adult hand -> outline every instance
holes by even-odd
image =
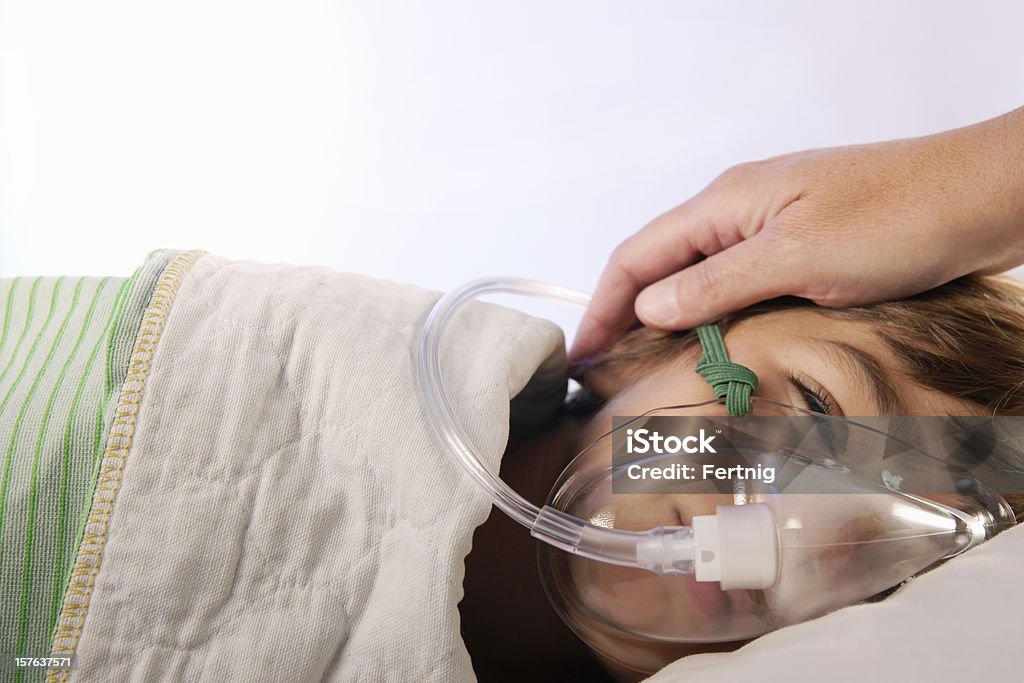
[[[696,196],[653,221],[618,247],[610,258],[582,321],[569,360],[573,364],[601,350],[638,322],[663,329],[687,329],[766,299],[792,294],[829,307],[851,306],[911,295],[970,273],[993,273],[1024,263],[1024,108],[984,123],[923,138],[801,152],[730,168]]]

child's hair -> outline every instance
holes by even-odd
[[[843,309],[814,308],[820,315],[869,323],[897,360],[905,377],[919,385],[967,402],[976,408],[977,414],[997,416],[1010,415],[1024,416],[1024,286],[1012,279],[999,277],[970,277],[953,281],[943,286],[906,299]],[[627,334],[608,351],[591,362],[588,367],[628,367],[633,370],[643,370],[675,357],[697,343],[694,332],[666,332],[640,327]],[[762,303],[721,320],[723,328],[739,320],[774,311],[810,306],[809,301],[787,298]],[[1020,518],[1024,507],[1024,494],[1007,494],[1006,498]],[[1019,453],[1013,469],[1020,470],[1024,461],[1024,453]]]

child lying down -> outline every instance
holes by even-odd
[[[52,658],[49,673],[54,680],[567,680],[636,679],[692,652],[736,648],[741,642],[674,645],[615,638],[593,623],[564,624],[543,593],[534,540],[491,508],[489,500],[472,486],[431,432],[415,389],[412,358],[417,333],[437,296],[415,288],[312,268],[232,262],[198,252],[155,252],[131,278],[23,278],[0,282],[0,445],[3,449],[0,517],[0,653]],[[1016,284],[992,279],[959,282],[906,301],[830,312],[786,303],[752,309],[723,322],[729,356],[757,373],[757,397],[828,415],[1018,415],[1024,309]],[[700,351],[692,336],[635,331],[585,370],[584,390],[546,420],[509,431],[510,403],[539,368],[565,363],[562,337],[552,325],[500,307],[479,304],[458,318],[443,350],[449,391],[462,424],[494,470],[535,503],[542,503],[568,461],[611,428],[612,417],[714,398],[694,368]],[[708,620],[710,608],[686,590],[663,600],[664,585],[642,582],[632,589],[627,569],[610,566],[595,573],[596,609],[642,630],[669,607],[674,619]],[[665,496],[637,496],[626,506],[610,501],[603,511],[626,529],[661,524]],[[549,404],[565,391],[560,375],[537,404]],[[1004,496],[1019,516],[1023,500],[1015,491]],[[24,670],[24,680],[41,679],[45,669]],[[73,672],[60,664],[74,656]]]
[[[540,579],[532,541],[496,510],[477,532],[467,564],[466,597],[460,607],[466,640],[481,679],[512,679],[536,675],[532,661],[588,681],[609,673],[618,680],[638,680],[680,657],[696,653],[734,650],[749,641],[714,638],[716,622],[744,617],[744,611],[767,610],[779,620],[817,616],[831,600],[831,608],[854,602],[842,591],[865,573],[885,574],[871,562],[896,563],[891,553],[873,557],[859,549],[879,540],[878,519],[851,512],[869,509],[868,494],[807,497],[819,521],[833,515],[844,545],[828,545],[802,559],[816,569],[797,573],[796,586],[784,579],[770,592],[705,590],[689,576],[651,576],[647,571],[582,560],[569,561],[566,554],[541,547]],[[827,416],[980,416],[970,424],[986,423],[981,416],[1019,416],[1024,408],[1020,378],[1024,363],[1020,341],[1024,332],[1024,288],[1008,278],[963,279],[910,299],[842,310],[823,309],[795,300],[777,301],[750,308],[722,322],[730,359],[756,372],[755,396]],[[500,470],[504,479],[532,500],[543,501],[557,479],[562,491],[581,488],[592,501],[609,492],[589,493],[590,481],[574,484],[572,478],[585,479],[589,445],[613,428],[613,416],[637,416],[662,406],[701,403],[713,397],[709,385],[695,370],[702,353],[697,334],[637,329],[585,367],[584,387],[547,431],[531,437],[514,434]],[[712,514],[723,495],[661,495],[620,493],[606,500],[578,505],[572,512],[622,529],[647,530],[662,524],[689,524],[695,514]],[[1000,470],[1009,525],[1024,512],[1021,478],[1024,462],[1020,442],[1007,439],[989,464]],[[875,601],[891,592],[900,580],[876,584]],[[679,633],[707,636],[707,642],[670,642]],[[559,618],[541,608],[551,600],[574,633],[568,632]],[[714,414],[723,407],[703,405],[681,413]],[[831,594],[808,609],[806,592]],[[511,639],[518,643],[515,659],[503,655]],[[937,494],[930,497],[953,504],[952,497]]]

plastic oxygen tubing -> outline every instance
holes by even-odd
[[[497,278],[473,281],[441,297],[428,316],[420,336],[417,357],[417,381],[435,432],[477,484],[490,495],[495,505],[507,515],[527,528],[535,538],[570,553],[611,564],[643,568],[656,573],[699,573],[698,580],[726,580],[729,573],[724,567],[705,567],[703,561],[695,563],[701,548],[718,543],[720,521],[723,535],[741,533],[777,539],[774,518],[759,506],[745,506],[739,515],[709,516],[703,532],[697,536],[690,526],[657,527],[646,531],[633,531],[600,527],[547,505],[541,508],[524,499],[483,464],[475,447],[457,421],[444,387],[440,358],[441,343],[446,326],[462,305],[485,294],[510,294],[543,298],[583,308],[591,301],[588,294],[559,286],[522,279]],[[754,566],[759,568],[755,581],[745,578],[737,588],[762,588],[772,585],[777,578],[777,546],[772,542],[768,551],[752,561],[748,553],[737,553],[733,567]]]

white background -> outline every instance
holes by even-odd
[[[732,163],[800,149],[924,134],[988,118],[1024,104],[1024,2],[642,2],[369,2],[180,0],[172,3],[100,0],[0,0],[0,274],[128,274],[153,247],[202,248],[236,258],[317,264],[441,288],[492,274],[530,276],[590,290],[612,248],[649,219],[687,198]]]

